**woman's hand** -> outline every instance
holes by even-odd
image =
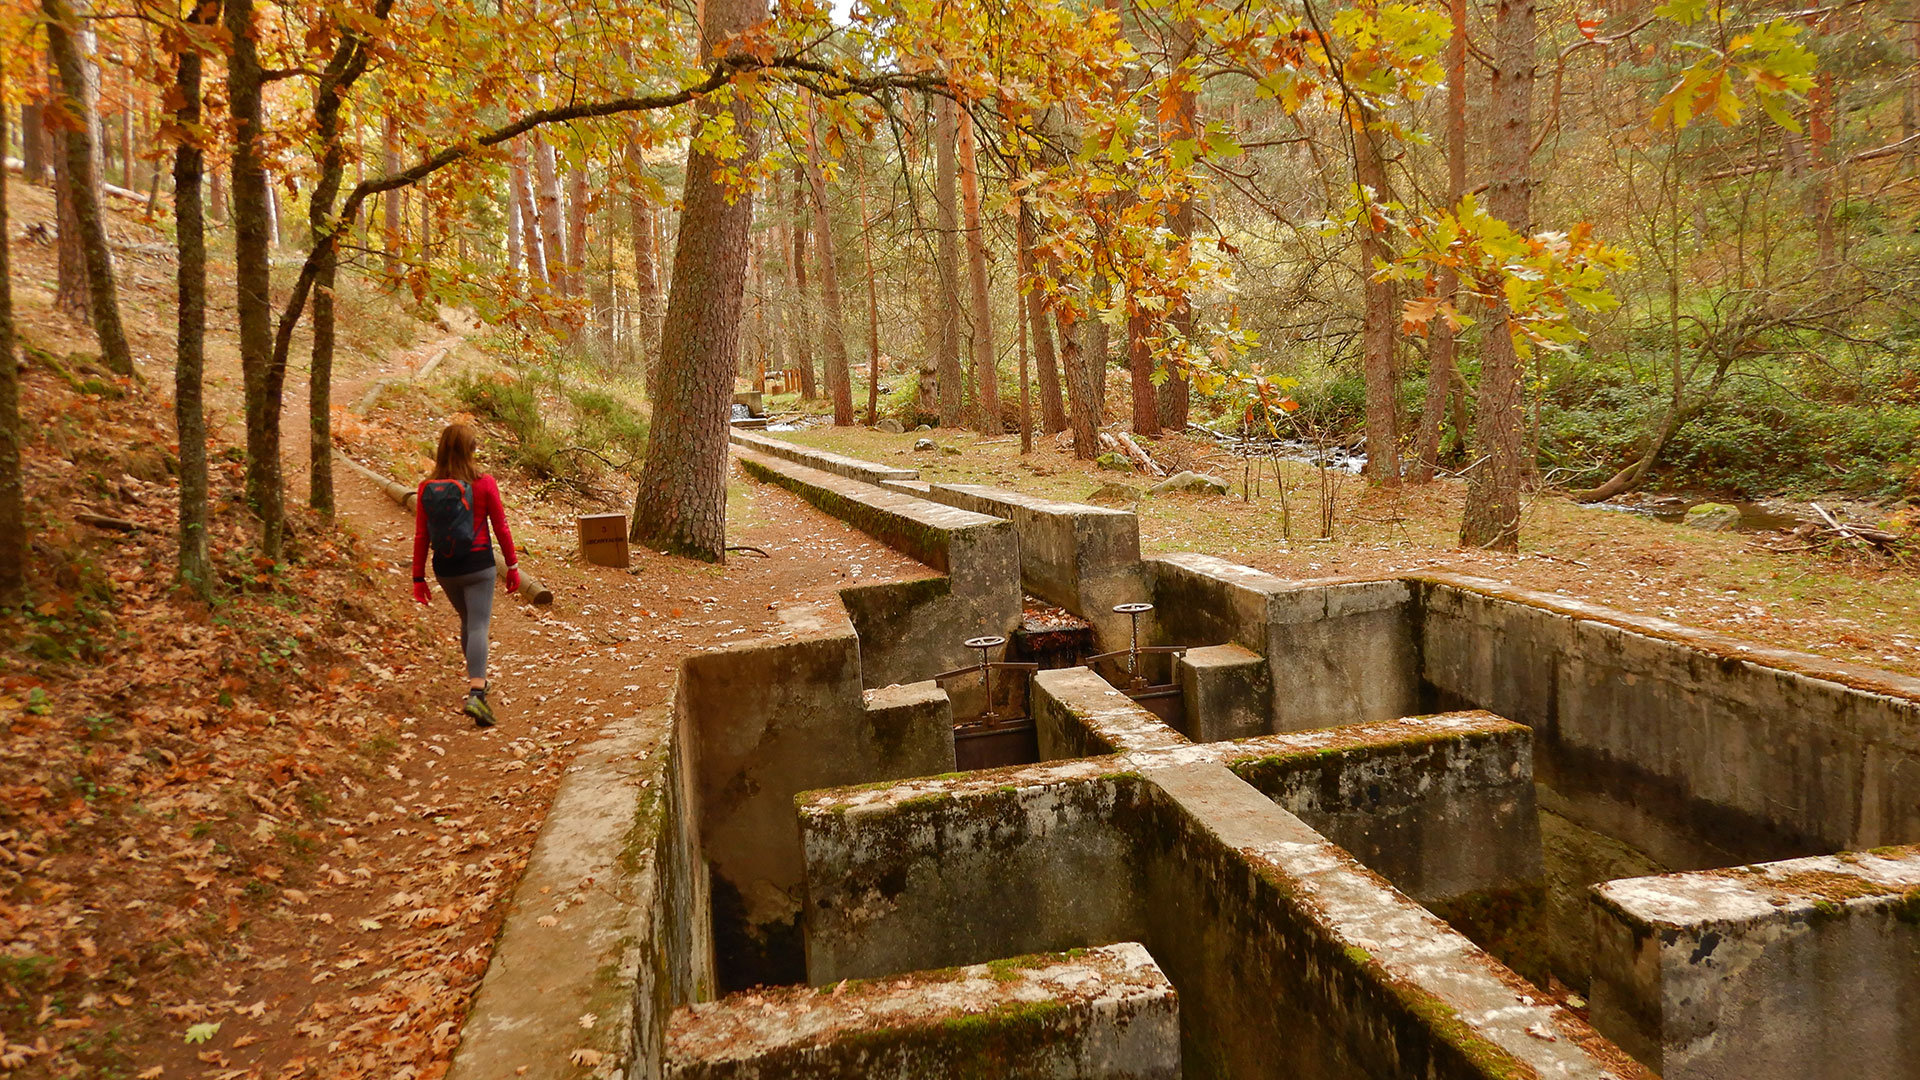
[[[507,570],[507,577],[506,579],[507,589],[510,593],[519,591],[521,583],[521,578],[517,566],[510,566]]]
[[[422,581],[417,581],[413,583],[413,598],[417,603],[426,604],[430,603],[430,595],[429,588],[426,582]]]

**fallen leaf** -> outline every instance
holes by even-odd
[[[210,1040],[219,1030],[221,1026],[221,1022],[204,1022],[190,1026],[185,1035],[185,1041],[190,1044],[204,1043]]]
[[[604,1055],[599,1051],[586,1048],[578,1048],[571,1052],[570,1059],[573,1064],[584,1066],[593,1066],[599,1064]]]

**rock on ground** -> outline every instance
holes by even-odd
[[[1732,531],[1737,528],[1741,519],[1741,511],[1736,507],[1721,503],[1707,502],[1693,506],[1687,512],[1682,522],[1687,527],[1716,532]]]
[[[1185,492],[1206,494],[1227,495],[1230,490],[1229,484],[1224,480],[1189,470],[1180,472],[1148,488],[1148,494],[1163,494],[1173,492]]]

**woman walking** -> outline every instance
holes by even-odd
[[[442,431],[431,476],[421,482],[416,493],[416,532],[412,565],[414,600],[426,605],[431,599],[424,572],[430,545],[433,573],[460,618],[462,644],[470,685],[463,709],[479,728],[492,727],[496,719],[487,701],[486,668],[489,624],[496,574],[490,531],[499,534],[509,593],[520,588],[516,554],[497,483],[491,475],[477,473],[474,461],[477,438],[473,427],[456,421]]]

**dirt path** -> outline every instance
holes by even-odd
[[[47,663],[9,652],[0,667],[0,1074],[8,1077],[433,1079],[445,1071],[506,906],[562,774],[576,752],[610,721],[667,700],[678,660],[691,651],[776,630],[779,605],[825,599],[842,583],[926,572],[780,490],[733,480],[729,538],[767,551],[714,567],[637,551],[631,572],[586,566],[574,556],[573,508],[531,500],[515,476],[501,475],[514,532],[557,599],[543,610],[497,593],[492,662],[499,727],[478,731],[457,711],[465,689],[453,614],[439,595],[425,609],[410,600],[411,519],[356,473],[336,471],[341,539],[294,510],[298,559],[281,566],[252,559],[238,502],[239,372],[231,335],[231,284],[214,279],[207,389],[215,431],[216,564],[231,593],[211,608],[183,600],[169,585],[176,494],[164,471],[144,479],[121,475],[134,457],[161,462],[170,439],[171,269],[152,228],[116,217],[126,313],[144,383],[129,399],[86,398],[36,366],[23,401],[37,416],[28,483],[65,547],[114,605],[94,661]],[[334,400],[351,407],[372,381],[421,362],[445,335],[376,306],[347,326]],[[15,243],[15,291],[29,343],[60,358],[89,349],[87,329],[51,312],[52,250]],[[289,506],[305,500],[305,346],[289,372],[284,430]],[[407,447],[448,418],[424,414],[426,396],[401,394],[402,408],[377,411],[359,433]],[[134,520],[137,534],[102,534],[74,526],[69,512],[83,498]],[[13,184],[19,228],[48,213],[44,191]],[[28,626],[58,645],[71,594]]]

